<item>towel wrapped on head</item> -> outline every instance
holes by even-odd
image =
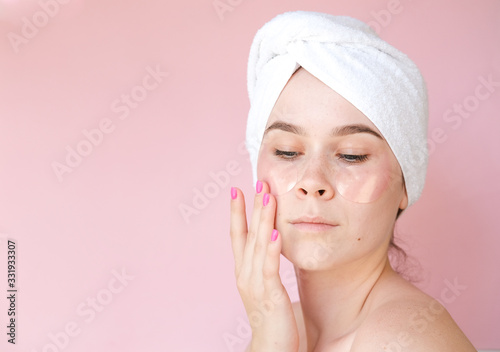
[[[292,75],[301,66],[346,99],[374,123],[389,144],[401,167],[410,205],[416,201],[423,190],[428,160],[427,141],[428,104],[425,83],[416,65],[404,54],[383,40],[366,24],[353,18],[313,12],[297,11],[279,15],[266,24],[257,32],[251,47],[248,65],[248,89],[251,106],[248,117],[246,143],[253,169],[253,178],[257,179],[257,162],[259,150],[267,120],[281,92]]]

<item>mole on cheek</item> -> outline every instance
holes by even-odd
[[[362,238],[358,238],[357,241],[360,241],[361,239]]]

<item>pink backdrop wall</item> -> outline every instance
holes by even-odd
[[[246,92],[246,59],[255,30],[280,12],[302,9],[349,15],[371,23],[382,37],[409,55],[420,67],[428,84],[430,99],[430,166],[423,198],[403,216],[397,230],[410,254],[420,262],[420,288],[441,300],[478,349],[500,348],[500,276],[499,272],[500,144],[500,1],[496,0],[454,0],[264,1],[222,0],[218,1],[46,0],[32,1],[0,0],[0,286],[7,287],[7,239],[17,242],[17,346],[7,343],[6,329],[0,329],[0,351],[241,351],[248,337],[244,311],[233,280],[233,263],[228,234],[229,187],[235,184],[252,193],[250,165],[242,147],[248,102]],[[289,264],[283,263],[283,277],[293,297],[297,297]],[[0,298],[0,324],[7,327],[8,300]]]

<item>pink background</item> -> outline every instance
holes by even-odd
[[[241,351],[248,338],[244,310],[235,286],[228,230],[230,185],[242,187],[249,198],[253,190],[249,161],[242,147],[248,104],[246,89],[246,61],[251,41],[257,29],[280,12],[302,9],[348,15],[373,23],[382,37],[409,55],[420,66],[429,88],[431,153],[427,184],[422,198],[402,217],[397,230],[410,254],[421,264],[419,287],[437,298],[447,297],[444,304],[478,349],[500,348],[500,238],[499,234],[500,180],[500,84],[475,89],[486,78],[500,83],[500,2],[496,0],[411,0],[307,1],[221,0],[228,10],[219,16],[210,0],[200,1],[64,0],[56,8],[51,0],[32,1],[0,0],[0,280],[6,283],[6,238],[17,241],[18,283],[16,348],[7,343],[4,329],[0,329],[0,351]],[[89,153],[58,179],[52,163],[65,163],[68,147]],[[283,278],[293,297],[297,298],[289,265],[283,261]],[[109,132],[89,143],[82,131],[100,127]],[[0,326],[7,326],[7,299],[0,299]],[[466,106],[466,114],[445,113],[459,104]],[[132,95],[131,108],[122,103],[122,94]],[[455,282],[460,287],[451,298],[447,287]],[[29,31],[23,17],[38,24]],[[194,213],[183,216],[180,209],[190,207]],[[126,278],[115,279],[124,269]],[[43,15],[40,4],[48,4]],[[153,78],[151,70],[161,71]],[[196,192],[205,193],[205,201]]]

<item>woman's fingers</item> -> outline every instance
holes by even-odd
[[[232,187],[231,190],[230,221],[230,234],[235,264],[235,268],[236,274],[240,272],[247,239],[247,225],[244,194],[238,188]]]
[[[284,346],[278,350],[296,351],[298,347],[298,334],[291,302],[281,281],[279,274],[279,270],[281,246],[281,235],[275,229],[275,222],[277,205],[275,197],[270,194],[269,187],[266,183],[258,182],[256,191],[252,215],[247,228],[247,224],[243,194],[239,189],[232,190],[231,211],[231,223],[230,228],[236,267],[237,286],[247,313],[252,330],[252,336],[251,349],[258,351],[275,351],[277,345]]]
[[[277,270],[273,275],[268,272],[265,278],[263,271],[265,262],[268,257],[271,243],[271,238],[273,233],[275,220],[276,208],[276,200],[270,193],[264,193],[262,197],[262,201],[260,215],[259,227],[255,241],[253,257],[253,269],[256,273],[258,272],[264,278],[270,279],[274,275],[276,280],[279,278]],[[277,259],[279,261],[279,255]]]
[[[269,193],[269,186],[264,182],[258,181],[256,185],[256,193],[254,199],[254,204],[252,216],[250,223],[249,232],[249,237],[251,241],[255,241],[257,233],[258,232],[261,220],[260,216],[263,205],[263,198],[266,193]],[[252,242],[252,246],[256,243]]]
[[[264,261],[263,267],[262,271],[265,285],[269,285],[270,289],[280,288],[282,284],[279,276],[280,258],[282,242],[281,241],[281,236],[277,230],[273,229],[268,247]]]
[[[231,233],[233,252],[235,259],[235,270],[240,283],[257,284],[262,287],[264,278],[268,280],[271,279],[276,287],[281,287],[281,282],[279,276],[279,265],[281,246],[281,238],[277,242],[278,233],[274,230],[276,211],[276,198],[269,193],[269,186],[264,182],[258,182],[256,186],[256,193],[254,199],[254,203],[252,217],[247,231],[247,222],[245,214],[245,205],[243,193],[235,187],[231,194]],[[269,286],[269,281],[265,286]]]
[[[256,185],[256,192],[254,198],[254,204],[250,221],[247,237],[247,241],[245,247],[243,258],[243,262],[242,266],[245,271],[243,274],[248,277],[252,275],[254,251],[256,241],[260,225],[260,216],[263,205],[263,196],[268,190],[267,184],[258,181]]]

